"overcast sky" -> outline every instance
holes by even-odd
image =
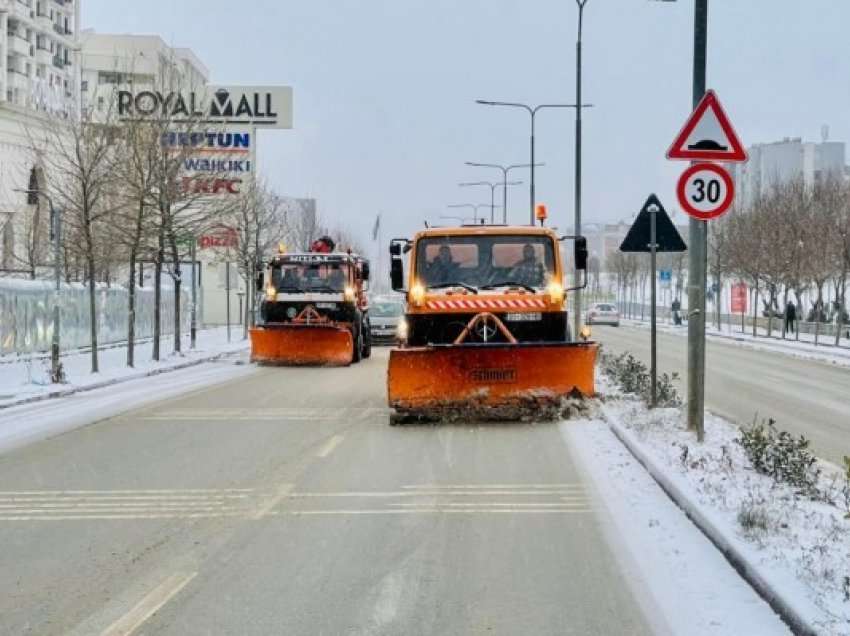
[[[259,146],[259,167],[281,194],[317,197],[321,215],[367,235],[377,211],[384,213],[386,235],[403,236],[449,212],[447,203],[489,202],[488,188],[458,188],[459,181],[498,178],[498,171],[464,166],[464,162],[527,163],[529,120],[523,112],[475,105],[476,98],[532,102],[573,102],[575,93],[575,44],[577,12],[574,0],[144,0],[83,0],[83,27],[106,33],[158,34],[171,45],[190,47],[209,66],[213,83],[293,85],[296,127],[288,131],[264,131]],[[657,192],[668,209],[674,208],[674,184],[685,164],[665,160],[664,153],[690,111],[693,1],[589,0],[584,15],[584,98],[595,106],[584,113],[584,221],[589,222],[631,218],[651,191]],[[850,139],[850,3],[846,0],[710,0],[707,85],[717,91],[745,145],[799,136],[817,142],[826,123],[833,141]],[[537,118],[537,157],[547,165],[537,170],[537,200],[548,204],[553,225],[567,227],[573,215],[574,116],[571,110],[542,111]],[[510,189],[509,220],[524,222],[528,217],[528,174],[515,172],[527,185]]]

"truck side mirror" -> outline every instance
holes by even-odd
[[[258,272],[256,278],[256,289],[258,292],[263,291],[264,287],[264,276],[263,272]]]
[[[389,247],[389,251],[391,256],[400,256],[402,252],[401,251],[401,244],[397,242],[392,242]]]
[[[588,256],[587,241],[585,237],[575,237],[574,254],[575,265],[577,270],[586,270],[587,266]]]
[[[403,263],[401,258],[396,257],[391,260],[391,269],[390,273],[391,277],[391,286],[394,291],[402,291],[404,286],[404,280]]]
[[[368,281],[370,278],[370,266],[368,261],[363,261],[361,267],[362,277],[364,281]]]

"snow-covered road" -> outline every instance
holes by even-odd
[[[819,361],[804,360],[776,352],[755,350],[737,345],[734,341],[727,342],[710,339],[707,344],[706,367],[706,408],[740,424],[751,423],[755,417],[776,419],[779,427],[795,434],[803,434],[810,439],[815,453],[821,457],[840,464],[843,456],[850,455],[850,369]],[[629,351],[644,362],[649,363],[650,350],[649,331],[625,326],[619,328],[596,326],[593,336],[600,341],[606,350],[614,352]],[[678,372],[680,393],[685,395],[687,362],[685,337],[658,332],[658,372]]]

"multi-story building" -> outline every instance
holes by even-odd
[[[200,59],[188,48],[170,47],[157,35],[102,34],[86,29],[81,36],[82,56],[82,84],[81,89],[84,108],[94,108],[101,111],[111,108],[115,89],[132,87],[137,90],[148,87],[155,88],[165,83],[178,89],[186,91],[196,90],[209,82],[209,71]]]
[[[846,174],[845,159],[845,143],[825,140],[819,143],[813,142],[803,142],[801,138],[786,138],[781,141],[753,145],[748,150],[749,160],[744,163],[726,165],[735,180],[737,205],[745,207],[775,184],[801,178],[806,185],[810,186],[829,176],[842,177]]]
[[[74,117],[79,112],[80,76],[78,28],[80,17],[80,0],[0,0],[0,158],[0,273],[13,271],[30,272],[40,263],[42,251],[37,243],[46,237],[44,206],[30,205],[25,194],[17,191],[33,183],[37,174],[35,157],[29,139],[53,119]]]

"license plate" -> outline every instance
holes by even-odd
[[[505,314],[504,318],[508,321],[538,321],[542,320],[542,314],[537,312],[530,312],[528,313],[509,313]]]
[[[328,302],[319,302],[315,304],[318,309],[336,309],[337,306],[336,303]]]

